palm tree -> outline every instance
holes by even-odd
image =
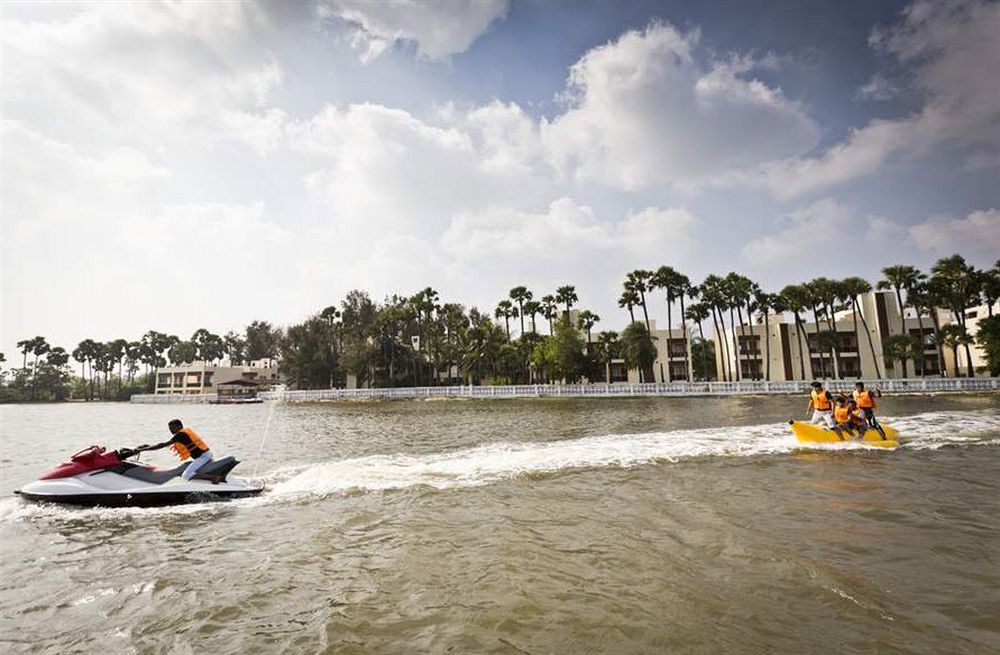
[[[796,340],[799,347],[800,369],[800,376],[802,380],[806,380],[805,365],[805,354],[808,350],[808,344],[803,321],[800,314],[805,311],[808,300],[808,293],[802,285],[787,285],[778,293],[786,310],[792,313],[796,327]]]
[[[550,336],[554,335],[552,322],[557,313],[556,298],[550,294],[542,297],[541,300],[541,314],[548,320],[550,329]]]
[[[708,318],[710,312],[708,304],[703,303],[694,303],[688,307],[685,313],[685,319],[693,321],[698,327],[700,338],[704,341],[705,339],[702,326],[702,321]],[[705,350],[702,348],[702,370],[707,371],[708,367],[704,359]]]
[[[653,273],[647,270],[638,269],[626,275],[627,277],[623,287],[627,291],[634,291],[639,297],[639,303],[642,307],[647,332],[651,331],[645,297],[646,292],[651,288],[648,283]]]
[[[820,343],[821,337],[821,329],[819,323],[819,315],[823,312],[820,308],[823,303],[823,298],[820,293],[821,289],[815,284],[816,280],[812,282],[803,284],[802,286],[806,294],[807,308],[813,312],[814,325],[816,330],[815,334],[817,341],[817,349],[820,361],[820,377],[824,378],[828,377],[825,353]]]
[[[849,277],[841,281],[845,292],[850,298],[856,331],[857,329],[857,320],[859,315],[865,331],[876,371],[877,378],[881,380],[882,376],[881,369],[874,348],[872,337],[864,315],[863,311],[859,311],[860,307],[859,296],[868,293],[872,292],[872,286],[865,279],[858,277]],[[858,346],[860,349],[860,341]]]
[[[661,266],[649,279],[649,289],[659,288],[665,292],[667,313],[667,330],[668,336],[667,353],[668,361],[671,355],[670,340],[670,332],[672,328],[672,307],[675,298],[679,297],[681,304],[681,314],[683,319],[683,299],[690,285],[690,281],[670,266]],[[667,372],[665,378],[662,362],[660,366],[661,379],[672,382],[672,373],[668,362]],[[685,366],[687,349],[685,346]],[[686,344],[686,329],[684,338]]]
[[[904,308],[905,306],[902,299],[902,290],[911,288],[917,283],[920,278],[921,274],[915,267],[908,265],[895,265],[881,269],[885,279],[881,280],[876,283],[876,288],[882,290],[893,289],[896,296],[901,319],[901,335],[906,335],[905,319],[903,319]]]
[[[941,259],[932,266],[932,280],[953,313],[956,322],[967,334],[966,315],[966,309],[971,302],[975,302],[979,297],[978,277],[975,269],[965,261],[961,255],[956,254],[950,257]],[[963,344],[969,364],[969,377],[972,373],[970,344],[966,340]]]
[[[723,279],[713,274],[706,277],[701,286],[700,294],[704,302],[708,304],[711,311],[717,340],[721,343],[723,352],[723,376],[726,381],[733,381],[732,365],[730,357],[728,340],[725,335],[724,310],[727,305],[727,296]]]
[[[566,307],[565,321],[568,325],[571,318],[569,318],[571,306],[579,300],[575,290],[575,287],[570,285],[563,285],[565,286],[558,287],[555,294],[555,299],[557,303],[564,303]]]
[[[34,339],[28,339],[17,342],[17,348],[22,351],[23,355],[22,371],[26,371],[26,360],[28,353],[32,350],[34,343]]]
[[[964,332],[963,328],[957,324],[950,324],[941,327],[937,335],[938,342],[943,346],[947,346],[951,351],[953,357],[955,376],[959,377],[959,370],[958,347],[962,344]]]
[[[619,335],[613,331],[603,331],[598,334],[596,348],[598,353],[601,357],[605,365],[605,381],[610,384],[610,367],[611,361],[618,349],[619,343]]]
[[[61,347],[54,347],[49,352],[46,359],[47,363],[50,365],[58,368],[64,366],[69,361],[70,355]]]
[[[121,393],[122,386],[123,366],[123,361],[128,341],[124,339],[116,339],[108,343],[109,355],[113,361],[117,362],[119,369],[118,392]]]
[[[688,356],[690,345],[688,338],[685,314],[685,297],[690,295],[692,298],[697,297],[697,290],[692,285],[689,278],[683,274],[677,273],[674,279],[674,289],[679,299],[680,304],[680,308],[682,335],[682,339],[684,343],[683,356],[684,367],[687,373],[688,381],[693,381],[693,370]]]
[[[33,365],[31,398],[35,399],[35,385],[37,374],[37,366],[39,356],[49,352],[51,348],[44,337],[38,336],[32,340],[32,346],[31,351],[35,357]]]
[[[512,304],[510,300],[503,299],[499,302],[495,310],[494,315],[497,319],[503,318],[505,323],[507,342],[510,343],[510,337],[509,318],[518,316],[518,310]]]
[[[541,303],[532,300],[528,300],[523,303],[523,308],[521,313],[522,323],[523,325],[523,317],[527,315],[531,317],[532,327],[532,333],[537,334],[535,316],[540,313],[542,308]]]
[[[922,356],[921,344],[908,335],[892,335],[884,342],[884,351],[886,356],[895,360],[899,360],[902,366],[901,370],[905,373],[907,369],[907,362],[912,358],[916,358]]]
[[[532,292],[524,286],[518,286],[511,289],[509,293],[510,298],[518,304],[518,315],[520,316],[521,334],[524,334],[524,304],[533,298]]]
[[[762,318],[764,329],[764,333],[763,337],[765,345],[765,371],[764,378],[767,382],[771,380],[770,367],[770,347],[769,314],[772,309],[777,312],[781,311],[781,301],[780,296],[764,292],[757,286],[754,291],[754,298],[757,310]]]
[[[730,294],[731,305],[735,306],[741,334],[743,345],[737,344],[737,352],[739,353],[747,343],[746,324],[743,318],[742,311],[745,305],[747,312],[747,322],[749,321],[753,310],[752,301],[754,294],[755,284],[747,277],[731,272],[725,277],[725,282]],[[752,380],[756,378],[752,367],[750,367]],[[741,362],[737,368],[742,369]],[[732,317],[732,306],[729,311]]]
[[[81,364],[81,377],[86,384],[86,363],[88,360],[88,356],[86,344],[88,340],[86,340],[79,343],[72,353],[72,357]]]
[[[943,349],[938,337],[940,328],[938,315],[934,304],[934,300],[925,275],[921,273],[916,283],[911,287],[907,288],[907,302],[915,310],[921,335],[921,343],[926,344],[922,319],[922,315],[926,312],[931,319],[932,333],[932,341],[935,348],[937,360],[937,369],[939,373],[944,371]],[[923,364],[924,357],[922,353],[921,357],[922,367],[922,374],[926,373]]]
[[[837,330],[835,312],[840,309],[846,309],[846,305],[841,307],[842,299],[846,295],[840,281],[821,277],[814,279],[811,283],[821,301],[821,308],[826,320],[830,335],[827,342],[833,365],[835,379],[842,378],[841,371],[839,334]]]
[[[584,310],[579,313],[577,318],[578,322],[578,327],[587,333],[588,352],[590,351],[591,343],[591,332],[594,325],[600,321],[600,317],[589,310]]]
[[[626,289],[619,298],[618,305],[622,308],[627,308],[630,318],[630,324],[635,322],[635,318],[633,308],[639,304],[639,295],[633,290]]]

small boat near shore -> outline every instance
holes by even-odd
[[[899,432],[894,428],[883,423],[882,427],[885,433],[885,438],[876,430],[869,428],[860,437],[855,430],[848,430],[841,434],[831,429],[803,421],[789,421],[790,428],[800,443],[832,443],[854,441],[864,441],[866,445],[887,448],[895,448],[899,446]]]

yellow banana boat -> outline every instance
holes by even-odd
[[[804,421],[789,421],[789,425],[799,442],[812,443],[834,443],[844,441],[858,440],[857,431],[851,430],[845,431],[841,434],[820,425],[811,424]],[[887,448],[895,448],[899,446],[899,432],[890,426],[881,424],[885,434],[885,438],[877,431],[871,428],[867,429],[861,439],[868,445]]]

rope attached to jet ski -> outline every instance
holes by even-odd
[[[273,416],[274,407],[276,403],[272,401],[270,404],[268,415],[260,443],[253,471],[250,478],[255,478],[257,473],[266,439],[268,435],[272,416]]]

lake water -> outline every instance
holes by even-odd
[[[1000,647],[1000,395],[886,397],[879,416],[902,431],[904,445],[893,452],[850,444],[800,449],[783,421],[804,415],[805,398],[561,399],[231,406],[84,404],[5,406],[0,411],[0,649],[4,653],[636,653],[677,652],[996,653]],[[242,459],[234,474],[262,476],[271,487],[261,498],[160,509],[71,509],[25,504],[12,492],[86,445],[129,446],[166,439],[166,421],[176,416],[200,433],[217,453]],[[172,465],[168,450],[147,456],[158,464]]]

